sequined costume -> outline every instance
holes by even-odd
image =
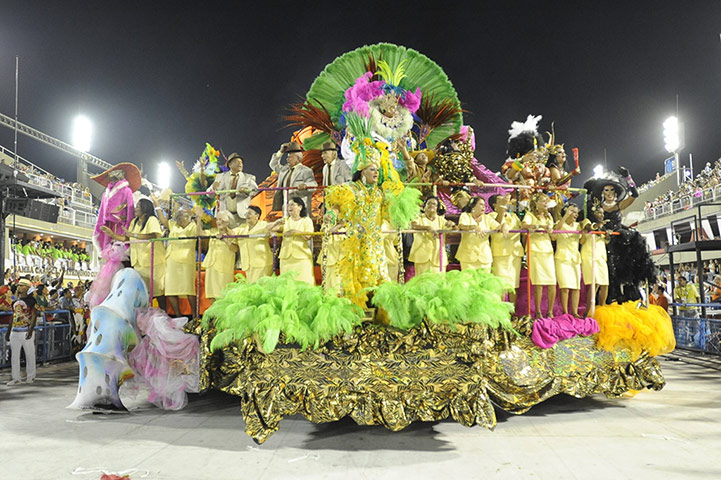
[[[337,207],[340,213],[340,219],[346,223],[347,237],[342,241],[341,250],[345,253],[339,261],[339,269],[343,294],[357,305],[364,306],[368,296],[364,290],[390,280],[387,267],[383,242],[382,227],[384,220],[389,220],[388,203],[381,189],[375,185],[366,185],[361,180],[347,184],[334,186],[326,190],[326,204],[331,207]]]

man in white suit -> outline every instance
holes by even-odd
[[[324,164],[322,172],[323,174],[323,186],[328,186],[346,183],[351,181],[352,176],[350,168],[345,161],[338,159],[337,149],[335,144],[331,142],[327,142],[322,145],[321,154]]]
[[[247,211],[250,204],[250,201],[257,191],[257,185],[255,176],[243,172],[243,158],[237,153],[233,153],[228,157],[226,165],[230,170],[217,175],[213,184],[209,189],[214,191],[231,190],[235,190],[236,193],[232,193],[220,194],[218,199],[219,203],[219,211],[229,211],[231,219],[230,226],[234,228],[241,224],[246,222]]]
[[[273,154],[269,163],[270,168],[278,174],[278,187],[297,187],[299,191],[278,190],[273,198],[273,211],[285,210],[287,203],[283,198],[287,196],[288,199],[294,196],[298,196],[302,198],[309,213],[311,209],[311,199],[313,192],[305,189],[317,185],[312,169],[302,164],[303,152],[301,145],[297,142],[289,142],[281,145],[279,150]],[[287,154],[287,163],[282,166],[281,161],[283,154]]]

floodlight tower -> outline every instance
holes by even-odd
[[[669,116],[663,123],[663,132],[665,148],[669,153],[673,153],[677,175],[677,185],[680,186],[680,167],[679,152],[684,148],[684,136],[683,123],[680,122],[676,116]]]

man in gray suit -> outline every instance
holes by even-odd
[[[285,210],[287,203],[284,199],[284,197],[290,198],[294,196],[298,196],[302,198],[309,213],[311,209],[311,198],[314,191],[308,191],[306,187],[313,187],[317,185],[312,169],[302,164],[303,152],[300,144],[296,142],[289,142],[281,145],[279,150],[273,154],[269,163],[270,168],[278,174],[278,187],[297,187],[298,191],[279,190],[275,194],[273,201],[273,211]],[[287,154],[287,163],[282,166],[281,161],[283,154]]]
[[[350,168],[345,161],[338,159],[337,149],[335,144],[331,142],[327,142],[322,145],[321,154],[324,164],[322,172],[323,176],[323,186],[328,186],[346,183],[351,181],[352,176]]]
[[[226,165],[230,170],[217,175],[213,184],[209,189],[214,191],[231,190],[235,190],[237,193],[232,193],[220,194],[218,199],[219,203],[219,211],[228,211],[231,215],[231,228],[234,228],[241,224],[246,222],[246,217],[251,198],[254,196],[258,188],[255,176],[243,172],[243,159],[238,153],[233,153],[228,157]]]

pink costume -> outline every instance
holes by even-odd
[[[124,235],[134,215],[134,210],[133,193],[127,180],[124,179],[117,182],[113,182],[109,183],[103,195],[98,214],[98,219],[95,227],[94,236],[100,247],[101,253],[112,241],[113,239],[100,230],[102,226],[107,226],[116,234]]]

